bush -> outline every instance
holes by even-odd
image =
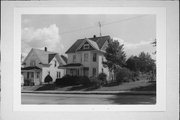
[[[88,77],[84,76],[74,76],[66,75],[62,78],[60,78],[56,79],[55,84],[58,86],[65,86],[80,85],[89,85],[90,83],[90,81]]]
[[[31,80],[29,79],[24,79],[24,86],[29,86],[31,84]]]
[[[47,83],[49,83],[53,81],[52,77],[48,74],[45,78],[44,82]]]
[[[34,85],[34,81],[33,83],[31,79],[25,79],[24,82],[24,86],[33,86]]]
[[[62,86],[74,85],[78,84],[77,81],[77,76],[75,76],[65,75],[64,77],[56,79],[55,83],[56,85],[60,86],[64,85]]]
[[[96,77],[90,77],[91,85],[95,87],[96,88],[100,87],[101,85],[101,81]]]
[[[121,68],[117,69],[115,73],[116,75],[116,80],[118,83],[127,82],[131,81],[132,79],[132,73],[129,69],[125,68]]]
[[[103,85],[107,83],[107,75],[104,73],[100,73],[98,76],[98,80],[101,81],[102,86]]]
[[[49,90],[55,90],[55,85],[53,84],[46,84],[42,86],[37,89],[36,90],[36,91]]]
[[[86,86],[90,85],[91,83],[90,79],[86,76],[81,76],[79,77],[78,78],[78,82],[77,80],[78,84],[80,84]]]

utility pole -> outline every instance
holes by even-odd
[[[101,26],[102,26],[99,20],[98,24],[99,23],[100,35],[101,36],[102,36],[101,31]]]

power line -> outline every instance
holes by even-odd
[[[108,25],[114,24],[126,21],[130,20],[135,19],[146,16],[147,15],[140,15],[142,16],[137,16],[129,18],[123,19],[116,21],[111,22],[102,24],[101,23],[99,20],[98,25],[99,26],[90,26],[86,27],[73,30],[63,32],[59,33],[62,35],[63,34],[67,34],[80,31],[85,30],[91,29],[97,27],[99,27],[100,31],[100,37],[102,35],[101,30],[102,27]]]

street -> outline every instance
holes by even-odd
[[[155,95],[109,95],[85,94],[38,94],[26,93],[22,93],[22,104],[155,104],[156,99]]]

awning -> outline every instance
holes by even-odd
[[[67,64],[62,66],[57,67],[62,69],[65,68],[63,69],[68,68],[80,68],[84,66],[80,63],[69,63],[71,64]]]
[[[27,67],[21,68],[22,71],[34,71],[34,70],[38,71],[42,70],[42,69],[36,66],[31,66]]]

